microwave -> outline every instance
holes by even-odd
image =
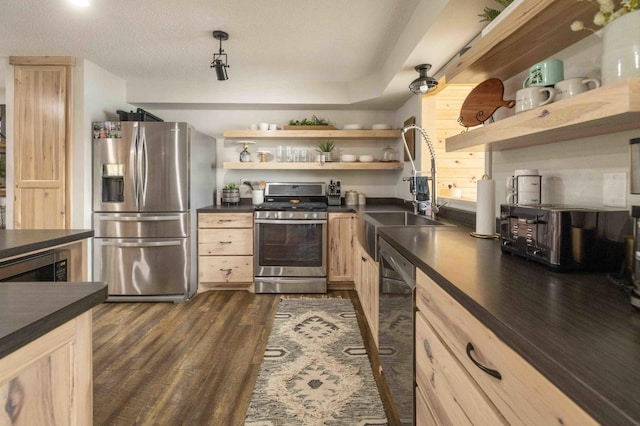
[[[68,282],[68,278],[70,250],[55,250],[24,257],[0,263],[0,282]]]

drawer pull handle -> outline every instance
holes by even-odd
[[[234,220],[232,219],[218,219],[218,223],[224,223],[231,222]]]
[[[219,243],[224,245],[225,244],[230,244],[233,242],[231,241],[220,241]]]
[[[364,257],[362,256],[361,256],[361,260],[365,262],[368,260]]]
[[[471,352],[474,351],[474,346],[469,342],[466,347],[466,351],[467,355],[472,362],[479,368],[483,371],[491,376],[500,380],[502,379],[501,373],[496,370],[494,370],[484,366],[478,362],[472,357]]]

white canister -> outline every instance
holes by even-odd
[[[350,190],[345,192],[345,205],[351,206],[359,204],[358,203],[358,194],[356,191]]]
[[[361,205],[365,205],[366,203],[366,194],[364,193],[358,193],[358,204]]]
[[[264,201],[264,191],[260,189],[256,190],[252,190],[252,204],[254,205],[258,205],[263,203]]]

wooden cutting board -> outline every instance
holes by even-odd
[[[471,91],[463,103],[458,121],[462,125],[466,127],[471,127],[481,124],[490,118],[499,107],[506,107],[511,108],[515,106],[515,100],[503,100],[504,88],[502,81],[496,78],[491,78],[481,83]]]

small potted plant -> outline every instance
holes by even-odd
[[[239,187],[234,183],[228,183],[223,187],[222,194],[222,202],[225,204],[238,204],[240,201],[240,196]]]
[[[331,141],[327,140],[322,142],[318,145],[318,149],[324,157],[324,160],[329,162],[332,161],[332,152],[335,147],[335,145],[333,141]]]

